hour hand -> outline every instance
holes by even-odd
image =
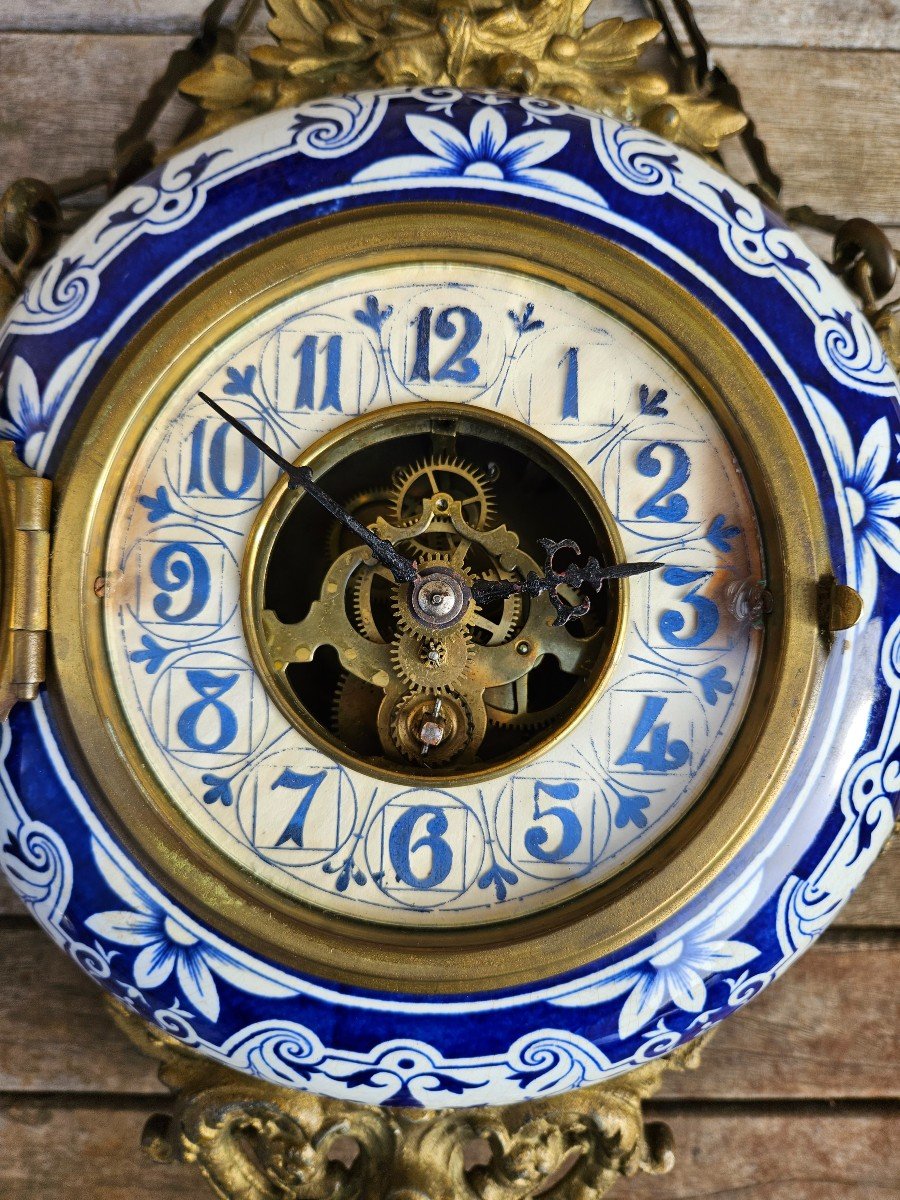
[[[535,598],[546,591],[557,613],[554,625],[562,626],[587,614],[591,607],[590,597],[583,595],[582,590],[586,585],[597,592],[606,581],[634,576],[656,570],[664,564],[656,562],[622,563],[602,566],[593,555],[582,565],[573,562],[562,571],[554,569],[554,558],[560,551],[569,550],[575,555],[580,555],[580,547],[571,538],[556,542],[551,539],[540,539],[539,543],[545,554],[544,575],[532,571],[522,580],[477,580],[472,585],[472,595],[477,604],[482,605],[517,594],[524,594]],[[576,605],[569,604],[558,591],[563,585],[578,593],[581,602]]]
[[[408,583],[417,578],[418,568],[414,562],[397,551],[395,547],[359,522],[313,480],[311,469],[307,466],[302,467],[292,463],[264,441],[249,427],[200,390],[197,394],[214,412],[234,428],[285,474],[290,489],[302,489],[332,516],[356,534],[399,583]]]

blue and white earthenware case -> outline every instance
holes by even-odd
[[[853,629],[837,636],[802,753],[758,828],[725,870],[643,937],[568,974],[502,990],[423,996],[334,984],[258,956],[177,903],[115,836],[84,789],[60,735],[52,689],[16,707],[2,732],[0,858],[9,880],[42,927],[93,978],[136,1013],[219,1062],[273,1081],[355,1102],[430,1107],[515,1103],[606,1080],[665,1054],[739,1009],[791,965],[839,912],[890,834],[900,787],[898,705],[900,701],[900,429],[897,380],[872,329],[834,275],[760,201],[700,158],[644,131],[559,102],[438,88],[375,92],[317,101],[256,119],[175,156],[103,208],[32,281],[5,321],[0,346],[2,432],[30,468],[53,478],[79,414],[124,346],[179,293],[236,253],[325,216],[434,200],[549,218],[598,236],[650,264],[695,297],[736,339],[765,375],[804,450],[821,499],[835,575],[860,592],[864,615]],[[681,677],[712,738],[736,688],[740,663],[687,671],[661,656],[656,669]],[[500,904],[522,867],[488,835],[488,850],[458,886]],[[371,869],[362,828],[347,826],[343,852],[317,873],[317,886],[348,894]],[[130,667],[149,688],[177,668],[182,645],[143,625]],[[215,758],[198,766],[196,803],[213,814],[239,803],[240,761],[224,770]],[[649,800],[612,782],[607,817],[612,829],[638,831],[653,812]],[[383,356],[390,353],[388,304],[360,294],[358,324]],[[159,529],[187,521],[176,483],[140,498]],[[231,366],[225,393],[252,396],[262,362]],[[509,301],[521,338],[540,322],[524,294]],[[738,532],[723,519],[702,534],[725,554]],[[665,416],[661,402],[644,397],[639,418]],[[545,790],[559,802],[569,795],[559,783]],[[570,394],[569,429],[579,422]],[[263,734],[248,751],[267,751]],[[668,743],[673,764],[683,743]]]

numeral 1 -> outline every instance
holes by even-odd
[[[562,410],[562,420],[571,418],[577,420],[579,416],[579,380],[578,347],[572,347],[566,353],[560,362],[560,366],[566,365],[566,371]]]

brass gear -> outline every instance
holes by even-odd
[[[409,634],[421,641],[435,638],[435,631],[424,625],[412,615],[407,598],[408,585],[400,584],[393,587],[392,604],[393,614],[401,634]],[[451,555],[428,551],[418,555],[417,562],[421,571],[434,566],[448,566],[453,565],[456,572],[468,584],[470,580],[465,569],[456,564],[451,564]],[[462,621],[460,628],[465,628],[468,622]]]
[[[332,730],[345,744],[360,746],[360,736],[367,731],[371,732],[370,744],[361,748],[368,754],[377,755],[381,749],[377,734],[378,709],[383,698],[383,691],[345,671],[336,685],[332,706]]]
[[[345,510],[367,527],[373,525],[379,516],[389,516],[394,502],[394,489],[384,488],[363,491],[351,497],[344,505]],[[333,561],[343,552],[358,545],[358,539],[340,522],[334,520],[328,533],[328,547],[329,561]]]
[[[392,505],[393,519],[397,525],[406,525],[415,520],[421,511],[423,501],[443,494],[460,501],[466,522],[478,531],[484,531],[492,525],[495,512],[494,498],[487,473],[460,458],[444,454],[436,458],[423,460],[395,471],[393,480]],[[434,537],[441,534],[452,542],[458,536],[449,524],[436,523],[428,532],[426,541],[412,538],[410,544],[425,550],[434,549]]]
[[[376,622],[372,605],[372,587],[378,577],[373,569],[363,566],[357,573],[351,585],[350,600],[354,622],[361,633],[372,643],[384,644],[386,640]]]
[[[390,738],[399,753],[408,760],[420,765],[442,766],[459,757],[470,745],[474,731],[471,711],[466,700],[455,692],[448,692],[439,696],[420,691],[411,691],[403,695],[391,708],[389,722]],[[444,736],[439,745],[431,745],[425,750],[417,732],[425,720],[435,720],[443,726]]]
[[[432,636],[424,639],[405,631],[390,648],[397,675],[410,685],[432,692],[442,692],[456,687],[466,674],[472,657],[472,647],[465,629],[454,629],[439,637]]]

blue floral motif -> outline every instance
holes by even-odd
[[[355,310],[354,316],[357,321],[371,329],[375,334],[380,334],[384,324],[392,314],[393,308],[389,305],[381,310],[377,297],[373,295],[366,296],[364,309]]]
[[[85,921],[86,927],[105,940],[138,950],[131,968],[135,984],[141,990],[159,989],[174,974],[185,998],[201,1015],[214,1022],[218,1019],[221,1004],[215,976],[239,989],[270,997],[288,997],[297,990],[251,970],[205,940],[198,926],[184,918],[177,918],[163,909],[122,870],[96,841],[93,854],[98,868],[109,886],[130,908],[96,913]]]
[[[824,424],[827,436],[837,461],[858,555],[858,589],[863,599],[865,613],[872,613],[878,589],[878,558],[882,560],[891,572],[900,572],[900,480],[887,478],[892,458],[891,430],[887,418],[882,417],[871,425],[856,451],[848,428],[839,412],[825,397],[817,394],[816,403]]]
[[[507,896],[507,885],[511,886],[518,882],[518,876],[515,872],[503,867],[495,861],[492,866],[478,879],[478,888],[485,891],[489,886],[494,886],[497,902],[503,902]]]
[[[337,868],[330,863],[323,864],[323,871],[327,874],[336,874],[335,889],[341,893],[346,892],[351,882],[355,882],[359,886],[366,884],[366,875],[355,863],[353,855],[349,855]]]
[[[522,336],[529,332],[537,331],[544,328],[544,320],[534,318],[535,305],[529,301],[524,307],[522,314],[518,314],[514,310],[510,310],[508,314],[514,325],[518,334]]]
[[[221,389],[226,395],[238,397],[243,396],[256,399],[254,388],[257,371],[255,365],[249,364],[242,372],[230,365],[226,370],[228,381]]]
[[[230,807],[234,800],[231,780],[211,773],[207,773],[202,776],[203,784],[207,785],[207,791],[203,793],[202,800],[209,805],[220,803],[225,807]]]
[[[429,151],[429,155],[408,155],[380,160],[355,175],[355,182],[370,182],[406,176],[462,178],[486,182],[522,184],[575,197],[605,206],[606,202],[597,192],[575,176],[538,165],[559,154],[570,140],[569,131],[551,129],[533,130],[511,137],[505,118],[496,108],[484,107],[473,116],[466,135],[455,125],[432,117],[414,114],[407,117],[407,125],[414,138]]]
[[[705,535],[707,541],[715,548],[724,553],[728,553],[732,550],[731,541],[741,533],[740,526],[726,525],[726,517],[722,514],[718,514],[711,523]]]
[[[129,656],[130,660],[137,663],[144,663],[147,674],[154,674],[159,670],[168,654],[172,653],[174,648],[161,646],[152,636],[146,634],[141,637],[142,649],[133,651]]]
[[[648,796],[636,794],[627,794],[617,792],[618,804],[615,820],[616,828],[625,828],[630,823],[641,829],[647,827],[648,819],[643,810],[649,807],[650,801]]]
[[[663,406],[669,393],[664,389],[659,389],[651,396],[649,387],[643,383],[639,390],[639,398],[640,410],[643,415],[651,415],[665,417],[669,415],[668,409]]]
[[[0,420],[0,435],[14,441],[19,454],[28,465],[34,467],[37,462],[41,445],[65,403],[78,372],[96,343],[92,340],[80,345],[62,360],[43,390],[39,386],[34,371],[25,358],[17,356],[12,359],[6,376],[6,408],[9,417]]]
[[[710,705],[714,707],[717,703],[719,694],[726,695],[733,693],[733,686],[726,678],[726,667],[718,666],[709,669],[703,675],[699,676],[698,681],[702,689],[705,700]]]
[[[759,874],[726,904],[689,930],[681,930],[657,943],[642,962],[611,973],[558,999],[554,1002],[567,1007],[598,1004],[628,994],[619,1014],[618,1026],[619,1036],[624,1039],[632,1036],[649,1023],[655,1014],[669,1001],[684,1012],[699,1013],[705,1008],[710,975],[741,967],[759,956],[759,949],[747,943],[724,936],[747,913],[759,890],[761,878]]]
[[[147,511],[149,521],[154,522],[162,520],[174,513],[174,509],[166,487],[160,485],[153,496],[145,495],[139,496],[139,502]]]

